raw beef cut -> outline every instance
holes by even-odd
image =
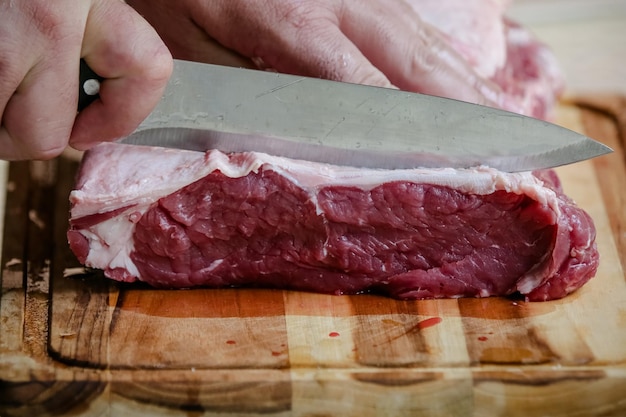
[[[71,194],[70,245],[79,260],[87,266],[102,269],[107,277],[124,282],[142,281],[154,286],[168,288],[248,286],[280,288],[339,294],[374,292],[402,299],[457,297],[484,297],[520,293],[529,300],[558,299],[579,288],[594,275],[598,264],[594,226],[590,217],[563,194],[554,171],[505,173],[486,167],[459,169],[378,170],[333,166],[253,153],[226,155],[216,150],[203,153],[104,143],[85,153],[75,190]]]

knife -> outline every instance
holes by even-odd
[[[429,168],[447,167],[462,168],[484,165],[510,172],[550,168],[580,161],[612,152],[609,147],[576,132],[545,121],[502,110],[434,96],[389,89],[262,71],[175,60],[173,74],[160,101],[152,112],[130,136],[121,139],[121,143],[165,147],[201,151],[216,149],[226,152],[257,151],[285,157],[350,166],[391,169],[422,167]],[[85,65],[81,63],[81,87],[91,85],[91,101],[98,96],[92,82],[102,80]],[[80,96],[86,96],[83,87]]]

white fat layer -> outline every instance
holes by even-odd
[[[499,190],[526,195],[551,209],[555,224],[560,214],[557,195],[529,172],[507,173],[486,167],[479,167],[471,169],[413,169],[383,170],[337,166],[290,159],[253,152],[246,153],[232,159],[220,151],[214,150],[205,153],[107,143],[100,145],[91,150],[83,164],[76,189],[70,193],[72,219],[128,208],[112,218],[79,231],[89,240],[90,249],[86,264],[98,268],[125,268],[133,275],[138,276],[137,268],[129,258],[133,248],[133,236],[137,214],[143,215],[154,202],[218,170],[230,178],[243,177],[262,168],[275,171],[309,192],[312,201],[316,202],[317,189],[327,186],[352,186],[368,189],[387,182],[405,181],[442,186],[477,195],[487,195]]]
[[[130,255],[134,249],[134,243],[132,238],[136,225],[128,220],[131,213],[136,213],[138,210],[131,210],[102,222],[88,229],[81,230],[80,233],[88,239],[90,251],[85,262],[86,266],[104,269],[108,268],[112,269],[119,268],[126,269],[131,276],[139,277],[139,272]]]

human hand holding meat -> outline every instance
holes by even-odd
[[[129,0],[128,2],[153,24],[175,57],[190,60],[253,66],[257,64],[283,72],[420,92],[505,108],[516,111],[519,106],[503,93],[499,86],[478,74],[475,70],[446,40],[443,34],[433,26],[423,21],[412,5],[405,1],[369,0],[361,1],[325,0],[206,0]]]
[[[68,143],[79,149],[84,149],[95,143],[115,139],[131,132],[156,104],[161,95],[171,71],[172,63],[170,54],[152,27],[130,7],[118,0],[73,1],[69,0],[0,0],[0,159],[48,159],[61,153]],[[85,59],[94,71],[105,78],[100,90],[100,98],[76,116],[80,57]]]

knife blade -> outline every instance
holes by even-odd
[[[445,167],[463,168],[484,165],[510,172],[549,168],[576,162],[613,152],[610,148],[590,138],[552,123],[493,108],[440,97],[389,89],[262,71],[175,60],[173,74],[158,105],[133,133],[119,142],[128,144],[158,146],[199,151],[218,149],[224,152],[258,151],[285,157],[350,166],[391,169],[422,167],[430,168]]]

